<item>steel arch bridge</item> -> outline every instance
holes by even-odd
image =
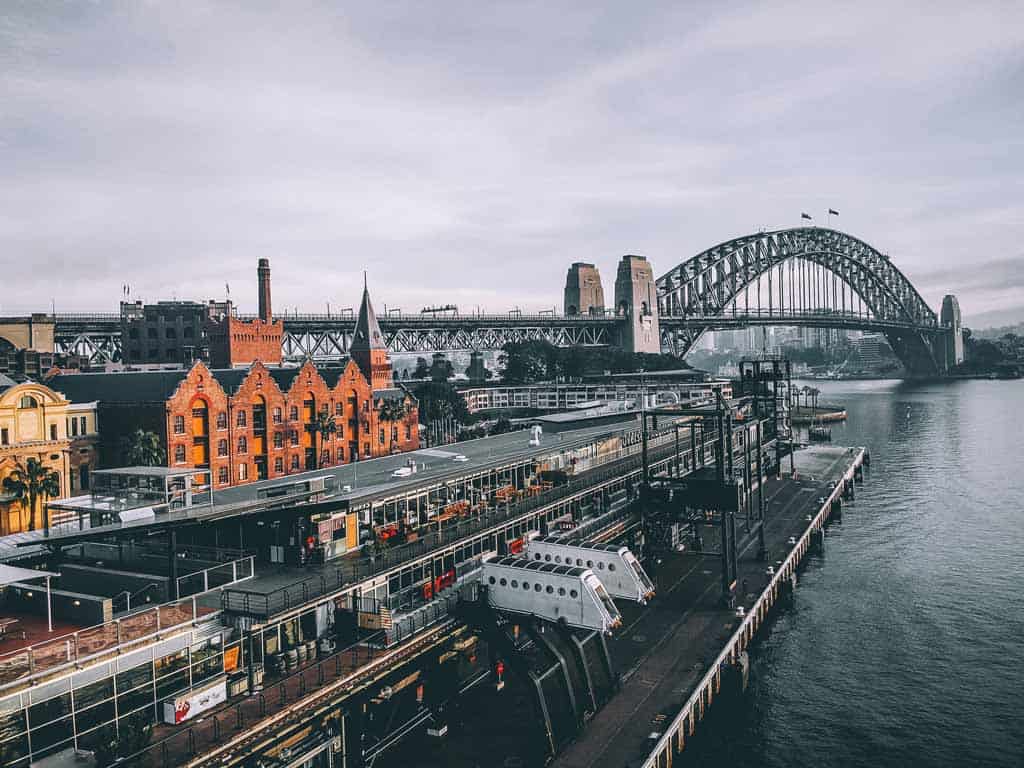
[[[807,227],[752,234],[721,243],[681,263],[656,281],[657,309],[662,349],[685,355],[705,331],[756,326],[787,326],[868,330],[883,333],[911,375],[936,375],[950,367],[947,339],[960,329],[943,325],[906,277],[886,256],[859,239],[833,229]],[[379,319],[390,350],[397,353],[426,353],[436,351],[494,350],[515,341],[543,340],[559,346],[621,346],[629,318],[615,315],[528,315],[512,312],[492,315],[383,315]],[[284,315],[283,358],[289,362],[310,358],[322,361],[337,360],[347,355],[355,323],[353,316]],[[56,350],[87,355],[97,362],[121,360],[119,314],[56,315],[54,333]]]
[[[656,281],[663,347],[681,355],[689,351],[702,334],[708,330],[759,325],[819,327],[871,330],[883,333],[909,372],[915,375],[934,375],[946,369],[942,342],[951,329],[941,326],[938,317],[902,272],[883,253],[851,235],[827,228],[803,227],[748,235],[721,243],[681,263]]]

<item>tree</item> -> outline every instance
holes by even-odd
[[[416,363],[416,367],[412,375],[412,378],[419,380],[430,378],[431,372],[431,366],[425,358],[421,357],[417,357]]]
[[[428,382],[419,385],[413,392],[419,403],[419,416],[420,422],[426,425],[441,418],[454,417],[459,423],[467,423],[469,419],[469,413],[464,399],[452,384],[445,382]]]
[[[163,466],[166,462],[166,455],[161,443],[160,437],[154,432],[141,429],[137,429],[126,438],[125,457],[126,463],[130,466]]]
[[[403,420],[408,414],[409,410],[404,399],[384,399],[378,412],[379,420],[385,422],[394,422]]]
[[[503,379],[507,382],[515,384],[528,384],[553,379],[557,376],[560,370],[560,350],[547,341],[525,341],[506,344],[499,359],[502,370]]]
[[[314,454],[314,464],[316,469],[320,469],[320,454],[319,449],[324,435],[331,435],[337,433],[337,426],[334,416],[330,414],[328,410],[324,409],[318,413],[313,422],[309,424],[308,428],[312,434]]]
[[[152,723],[141,712],[123,718],[120,722],[120,733],[113,723],[105,725],[98,731],[94,749],[94,757],[96,768],[107,768],[121,758],[128,757],[139,752],[147,746],[152,734]]]
[[[512,431],[512,424],[507,415],[502,414],[491,428],[489,434],[492,435],[498,435],[507,433]]]
[[[454,377],[454,368],[452,362],[439,354],[434,356],[430,369],[430,377],[433,382],[445,382]]]
[[[29,516],[28,530],[35,530],[35,514],[39,501],[43,501],[43,529],[49,529],[49,515],[45,503],[46,499],[60,495],[60,479],[57,473],[46,468],[38,459],[28,458],[25,467],[19,466],[3,480],[3,487],[21,501],[27,500]]]

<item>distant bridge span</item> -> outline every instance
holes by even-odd
[[[627,314],[643,312],[641,319],[656,314],[662,349],[685,355],[705,331],[753,326],[792,326],[855,329],[883,332],[911,375],[936,375],[951,366],[949,337],[959,332],[958,322],[942,322],[900,270],[886,256],[859,239],[832,229],[804,227],[747,235],[719,244],[681,263],[655,281],[656,306],[634,309],[620,303],[617,312],[561,315],[547,314],[381,315],[379,319],[390,349],[397,353],[429,353],[434,351],[495,350],[510,342],[541,339],[559,346],[622,346],[624,330],[637,319]],[[350,315],[284,314],[284,359],[332,360],[347,355],[355,320]],[[120,359],[120,320],[117,314],[56,315],[55,344],[58,351],[75,352],[99,359]]]

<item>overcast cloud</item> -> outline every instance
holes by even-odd
[[[137,299],[222,297],[226,281],[243,310],[255,310],[255,260],[271,258],[276,310],[354,306],[365,268],[377,303],[414,311],[434,302],[498,311],[559,306],[567,266],[578,259],[598,263],[610,294],[619,255],[638,252],[652,260],[657,275],[713,244],[753,230],[798,225],[801,210],[822,219],[828,206],[841,210],[837,226],[888,252],[936,309],[944,292],[958,292],[966,318],[1024,310],[1024,3],[920,3],[607,3],[395,3],[5,2],[0,7],[0,246],[4,269],[0,314],[56,309],[114,311],[126,282]]]

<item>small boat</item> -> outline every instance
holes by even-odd
[[[808,430],[809,438],[812,442],[831,442],[831,428],[821,422],[817,422],[814,416]]]

